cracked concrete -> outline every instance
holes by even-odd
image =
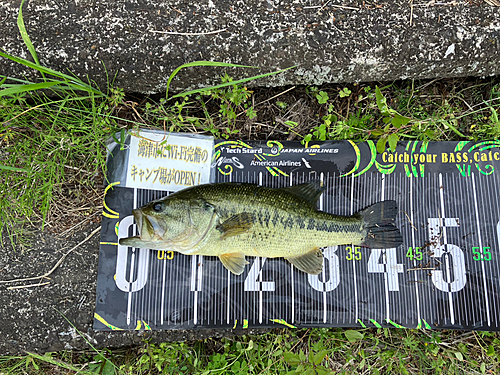
[[[268,329],[252,330],[215,330],[211,329],[152,331],[94,332],[93,327],[100,234],[98,233],[87,242],[72,252],[49,278],[50,284],[36,287],[8,290],[8,286],[18,286],[36,283],[39,281],[29,281],[10,284],[0,284],[0,355],[8,354],[13,355],[26,352],[46,352],[76,349],[91,349],[86,340],[96,347],[116,348],[136,345],[149,338],[154,342],[196,340],[211,337],[223,337],[269,331]],[[67,239],[57,238],[46,232],[36,235],[29,250],[23,253],[14,250],[6,243],[0,249],[0,281],[41,275],[45,273],[72,247],[88,236],[94,228],[88,228]]]
[[[93,1],[32,0],[25,4],[23,12],[26,26],[42,64],[60,71],[69,70],[82,79],[92,79],[104,90],[109,80],[127,92],[156,93],[165,92],[168,77],[175,68],[184,63],[200,60],[220,61],[261,67],[257,70],[228,70],[229,74],[238,78],[277,70],[295,65],[299,67],[284,74],[256,81],[253,85],[276,86],[297,84],[314,85],[339,82],[383,81],[417,78],[443,78],[463,76],[488,76],[500,74],[500,9],[481,2],[462,1],[433,3],[399,0],[368,5],[362,1],[341,2],[249,0],[244,1],[208,0],[193,2],[182,0],[123,0]],[[5,0],[0,3],[0,46],[8,52],[26,58],[30,57],[17,29],[16,21],[20,0]],[[222,70],[218,68],[191,68],[179,74],[173,85],[176,90],[185,90],[218,83]],[[2,74],[16,78],[26,74],[33,79],[36,75],[2,58]]]

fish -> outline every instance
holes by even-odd
[[[350,216],[341,216],[318,210],[317,202],[325,189],[321,181],[313,181],[282,188],[271,188],[245,183],[217,183],[194,186],[181,190],[161,199],[152,201],[132,211],[140,236],[120,238],[119,242],[122,246],[179,252],[188,255],[214,256],[219,258],[225,268],[236,275],[242,275],[247,264],[246,256],[274,258],[283,257],[298,269],[312,275],[319,275],[323,269],[323,255],[321,248],[347,244],[372,248],[396,248],[403,242],[400,230],[394,225],[398,210],[395,200],[387,200],[376,203]]]

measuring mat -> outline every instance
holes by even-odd
[[[444,328],[493,331],[500,330],[500,193],[500,142],[399,142],[395,152],[377,153],[373,142],[330,141],[310,143],[305,146],[299,142],[215,141],[214,148],[205,154],[202,146],[197,155],[211,166],[199,172],[180,166],[168,175],[169,157],[197,164],[185,148],[183,155],[156,143],[153,152],[141,156],[156,161],[163,155],[165,159],[162,164],[164,185],[148,168],[148,160],[142,160],[143,174],[136,167],[133,187],[126,183],[126,164],[118,161],[137,157],[138,151],[131,147],[115,147],[108,177],[103,214],[94,330],[109,330],[277,327],[373,327]],[[283,258],[246,257],[249,262],[243,274],[236,276],[225,269],[217,257],[189,256],[174,252],[132,248],[118,245],[118,238],[138,235],[131,210],[169,194],[172,184],[178,182],[175,190],[205,181],[216,182],[242,182],[277,188],[300,184],[311,180],[321,180],[326,188],[318,202],[318,209],[338,215],[351,215],[372,204],[385,200],[396,200],[399,209],[396,224],[403,236],[403,244],[397,248],[377,249],[346,245],[323,248],[323,272],[316,276],[299,271]],[[141,188],[140,176],[145,182],[149,172],[148,189]]]

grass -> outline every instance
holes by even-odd
[[[130,97],[111,84],[105,91],[79,79],[41,66],[25,28],[20,11],[19,29],[34,62],[21,59],[0,51],[0,56],[39,71],[41,80],[33,82],[0,76],[0,232],[20,249],[27,248],[30,230],[44,229],[65,234],[75,223],[98,219],[102,183],[105,175],[105,142],[109,136],[126,129],[142,127],[209,134],[219,138],[299,140],[303,142],[331,139],[376,140],[378,149],[393,148],[397,140],[477,140],[500,138],[500,78],[394,82],[386,85],[372,83],[250,90],[243,85],[247,80],[234,80],[227,74],[221,75],[221,85],[191,92],[153,97]],[[331,329],[292,330],[278,329],[265,334],[177,343],[145,343],[141,347],[116,350],[95,350],[0,357],[0,374],[148,374],[171,373],[198,374],[319,374],[342,373],[461,374],[477,373],[494,374],[499,372],[498,334],[479,332],[371,329],[353,330]],[[230,67],[234,65],[208,62],[196,62],[182,66],[205,66]]]
[[[4,120],[0,125],[0,138],[1,188],[4,193],[0,198],[0,230],[3,226],[11,240],[15,237],[22,241],[26,224],[41,223],[51,225],[54,211],[50,209],[55,201],[60,199],[61,195],[73,195],[82,190],[95,190],[100,180],[95,178],[104,172],[106,153],[104,143],[111,129],[116,127],[109,115],[114,111],[108,98],[99,102],[92,96],[87,100],[76,100],[73,92],[54,100],[41,93],[28,94],[24,92],[19,93],[0,97],[0,117]]]
[[[446,331],[425,331],[390,329],[368,329],[356,331],[337,329],[321,329],[299,330],[279,329],[260,335],[248,335],[235,338],[207,339],[194,342],[166,343],[155,344],[146,342],[141,348],[114,350],[104,350],[100,353],[92,352],[72,352],[48,353],[44,355],[31,354],[14,357],[1,357],[0,370],[10,374],[142,374],[232,374],[236,375],[253,374],[456,374],[496,374],[499,370],[498,338],[493,333]]]

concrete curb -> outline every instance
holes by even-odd
[[[93,80],[104,90],[109,79],[127,92],[164,93],[168,77],[175,68],[184,63],[200,60],[220,61],[259,66],[259,70],[229,70],[230,76],[239,77],[260,74],[298,65],[295,69],[281,75],[257,81],[253,85],[278,86],[297,84],[312,85],[341,82],[382,81],[418,78],[444,78],[464,76],[488,76],[500,74],[500,8],[483,3],[460,1],[439,3],[398,0],[393,2],[368,5],[361,1],[353,1],[347,4],[338,1],[313,4],[296,0],[292,2],[252,0],[236,2],[224,0],[207,0],[203,2],[126,0],[58,2],[53,0],[42,0],[26,3],[23,11],[26,27],[43,65],[64,72],[70,71],[81,78]],[[0,45],[9,53],[27,58],[29,54],[22,41],[16,25],[19,1],[0,2]],[[191,68],[179,74],[173,84],[175,89],[182,90],[219,83],[222,70],[218,68]],[[37,75],[1,58],[1,74],[13,77],[27,76],[33,80]]]

